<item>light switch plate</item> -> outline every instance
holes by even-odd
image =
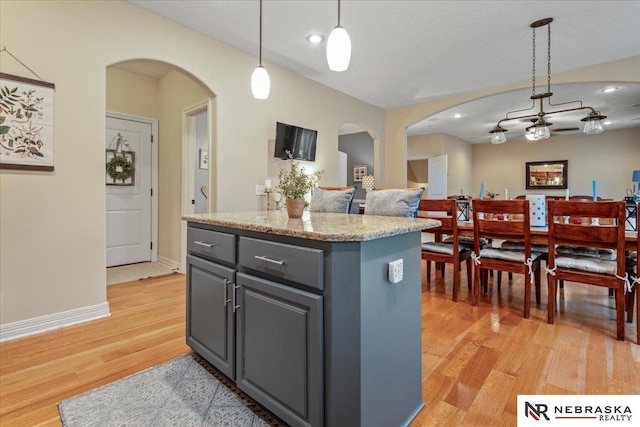
[[[265,195],[265,186],[263,185],[256,185],[255,190],[255,195],[257,196],[261,196]]]

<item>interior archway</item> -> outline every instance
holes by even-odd
[[[156,143],[158,156],[156,162],[156,184],[151,193],[158,206],[156,222],[151,225],[156,228],[157,240],[151,243],[157,248],[157,260],[173,270],[178,270],[184,257],[181,248],[182,234],[180,218],[184,212],[184,191],[182,184],[185,178],[183,139],[191,130],[185,131],[184,111],[196,105],[204,103],[208,106],[204,146],[208,147],[207,151],[209,168],[206,175],[207,199],[208,210],[214,211],[216,207],[215,166],[216,151],[215,128],[215,93],[189,72],[177,66],[160,61],[144,59],[136,59],[116,63],[106,67],[106,99],[105,112],[116,113],[127,117],[156,120],[159,125]],[[203,172],[195,167],[190,173]],[[196,155],[200,155],[202,150],[194,150]]]

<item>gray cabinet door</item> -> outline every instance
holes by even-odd
[[[187,259],[187,296],[186,343],[210,363],[231,379],[235,379],[235,324],[231,296],[233,291],[235,270],[228,268],[188,254]]]
[[[236,384],[291,426],[321,426],[323,422],[323,392],[322,321],[323,311],[322,296],[238,272],[236,278],[238,287],[237,300],[239,307],[236,312],[237,332],[237,369]]]

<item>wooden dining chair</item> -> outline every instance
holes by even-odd
[[[524,275],[524,300],[523,317],[528,319],[530,315],[531,293],[531,282],[534,281],[536,292],[536,302],[540,304],[540,263],[541,253],[531,251],[531,244],[529,206],[529,200],[489,200],[473,199],[474,246],[474,253],[472,257],[475,263],[473,286],[473,305],[478,305],[481,274],[484,276],[482,282],[487,283],[489,270],[505,271]],[[482,237],[504,240],[520,240],[524,242],[524,251],[514,251],[504,248],[481,248],[480,241]],[[503,214],[508,214],[508,220],[498,218]],[[487,220],[488,214],[492,214],[492,218]]]
[[[460,281],[460,264],[466,260],[467,280],[468,289],[471,290],[471,279],[472,275],[471,258],[472,251],[468,248],[459,244],[459,237],[457,221],[457,208],[454,199],[439,200],[425,199],[420,201],[418,210],[420,217],[436,219],[441,222],[441,226],[436,228],[430,229],[426,232],[435,234],[438,237],[436,242],[426,242],[422,244],[422,259],[426,261],[426,267],[427,281],[430,281],[431,273],[431,261],[435,262],[437,267],[442,262],[442,269],[437,268],[444,279],[444,267],[447,263],[453,265],[453,277],[452,300],[457,302],[459,293]],[[445,243],[440,241],[443,234],[451,235],[452,243]]]
[[[624,255],[625,241],[625,204],[621,201],[571,201],[560,200],[548,202],[548,243],[549,247],[548,262],[548,323],[553,325],[556,301],[556,284],[559,279],[614,289],[616,312],[616,338],[624,341],[624,329],[625,259]],[[599,259],[598,257],[588,257],[567,253],[558,253],[558,245],[573,247],[585,247],[614,249],[617,255],[614,260]],[[578,224],[573,222],[564,223],[561,219],[566,216],[576,217],[610,219],[614,224],[608,225],[592,225],[591,222]]]
[[[636,301],[635,300],[636,310],[636,344],[640,345],[640,226],[638,226],[640,218],[640,213],[638,213],[636,220],[636,225],[637,233],[636,238],[637,242],[635,271],[634,286]]]

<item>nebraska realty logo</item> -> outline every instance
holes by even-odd
[[[639,425],[640,421],[640,395],[518,395],[517,400],[518,411],[517,418],[517,427],[536,426],[601,426],[604,424]]]

